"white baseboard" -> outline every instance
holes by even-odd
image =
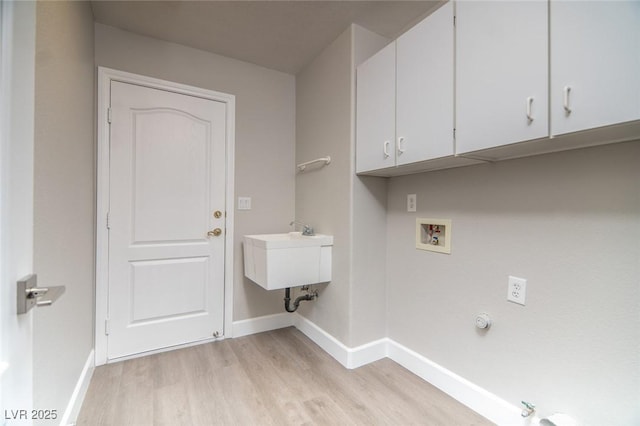
[[[535,426],[539,424],[539,419],[535,417],[525,419],[520,416],[521,409],[517,407],[410,349],[388,338],[383,338],[354,348],[350,348],[308,319],[298,314],[282,313],[234,322],[233,327],[233,338],[290,326],[294,326],[346,368],[353,369],[387,357],[441,390],[471,409],[498,425],[519,426]]]
[[[312,322],[300,315],[296,315],[295,326],[345,367],[351,369],[359,367],[383,358],[388,357],[405,368],[446,393],[461,403],[498,425],[533,426],[538,424],[538,418],[523,419],[520,414],[521,410],[482,388],[461,377],[412,350],[403,346],[388,338],[380,339],[370,343],[353,348],[348,347]]]
[[[325,351],[344,366],[349,368],[349,348],[337,339],[319,327],[314,323],[300,315],[296,314],[295,319],[294,326]]]
[[[352,348],[350,349],[349,363],[347,368],[357,368],[384,358],[388,357],[388,345],[389,339],[383,338],[378,340]]]
[[[233,322],[233,338],[235,338],[277,329],[294,326],[344,366],[350,369],[356,368],[387,356],[387,339],[382,339],[354,348],[350,348],[312,322],[296,313],[281,313],[237,321]]]
[[[382,339],[363,345],[354,348],[350,348],[306,318],[296,314],[295,325],[299,330],[345,367],[349,369],[353,369],[386,357],[387,355],[387,339]]]
[[[257,333],[293,326],[295,321],[295,315],[287,312],[277,314],[269,315],[243,320],[233,322],[232,338],[236,338]]]
[[[520,415],[522,410],[493,394],[412,350],[390,339],[388,343],[388,357],[405,368],[446,393],[461,403],[498,425],[521,426],[528,425],[532,426],[538,424],[538,418],[524,418]]]
[[[79,414],[95,368],[95,359],[94,350],[92,349],[87,359],[79,377],[76,385],[64,413],[61,418],[60,422],[60,426],[66,426],[75,423]]]

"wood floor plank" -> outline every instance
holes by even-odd
[[[346,369],[295,328],[287,328],[235,339],[231,339],[125,361],[96,368],[77,422],[77,426],[216,425],[473,425],[483,426],[491,423],[389,359],[384,359],[354,370]]]
[[[93,424],[87,420],[89,419],[97,423],[106,425],[115,424],[115,413],[116,401],[119,393],[112,391],[119,388],[122,376],[121,375],[123,363],[117,363],[103,366],[95,369],[91,381],[90,386],[85,397],[83,405],[83,409],[79,415],[78,424]],[[104,388],[107,392],[101,392]],[[83,417],[86,417],[86,421]]]
[[[152,374],[155,366],[153,362],[154,358],[148,359],[138,358],[124,364],[121,373],[121,380],[114,414],[115,424],[143,426],[153,424],[154,417],[153,408],[153,401],[154,391],[156,387],[154,383]]]
[[[246,373],[259,393],[259,398],[267,409],[272,420],[276,424],[288,423],[299,416],[293,410],[296,406],[287,403],[296,400],[294,386],[289,384],[282,375],[277,360],[274,364],[273,358],[277,356],[273,351],[258,344],[259,339],[244,339],[236,353],[240,363]]]
[[[193,424],[204,425],[233,424],[234,417],[225,398],[226,381],[233,379],[234,374],[228,374],[227,367],[232,364],[229,360],[227,349],[229,344],[221,344],[219,345],[201,345],[193,348],[189,351],[184,351],[185,356],[180,359],[185,376],[184,380],[189,384],[186,388],[189,406],[191,411]]]
[[[327,425],[354,425],[356,424],[340,406],[333,399],[328,396],[321,396],[305,401],[304,406],[308,412],[308,416],[313,420],[314,424]]]
[[[191,416],[191,411],[185,385],[181,382],[157,388],[154,393],[153,406],[153,424],[160,426],[189,426],[194,423]]]
[[[226,387],[225,400],[229,406],[230,411],[237,420],[236,424],[256,424],[273,425],[277,424],[272,415],[269,400],[265,400],[265,395],[261,393],[255,385],[253,380],[242,366],[238,364],[231,367],[229,371],[232,373],[223,385]]]

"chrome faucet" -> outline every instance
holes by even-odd
[[[294,230],[295,229],[295,225],[300,225],[302,228],[302,235],[309,236],[313,236],[314,234],[314,229],[309,225],[295,220],[290,223],[290,226],[294,226]]]
[[[520,415],[524,418],[531,416],[534,413],[535,409],[535,405],[531,403],[525,401],[521,401],[521,402],[524,407]]]

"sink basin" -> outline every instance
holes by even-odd
[[[319,234],[312,236],[305,236],[298,232],[289,233],[252,235],[244,236],[244,266],[245,276],[264,288],[270,290],[327,282],[331,280],[331,263],[333,236]]]

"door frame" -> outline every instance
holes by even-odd
[[[107,217],[109,206],[109,157],[110,127],[109,123],[110,91],[111,81],[117,81],[222,102],[227,104],[226,125],[226,165],[225,204],[226,216],[224,280],[224,338],[232,337],[233,305],[234,236],[234,164],[235,130],[235,96],[228,94],[103,67],[98,67],[97,144],[96,251],[95,340],[95,366],[107,364],[107,337],[105,328],[108,317],[108,243]],[[171,348],[189,346],[189,343]],[[150,352],[162,352],[168,348]],[[208,340],[197,342],[204,343]]]

